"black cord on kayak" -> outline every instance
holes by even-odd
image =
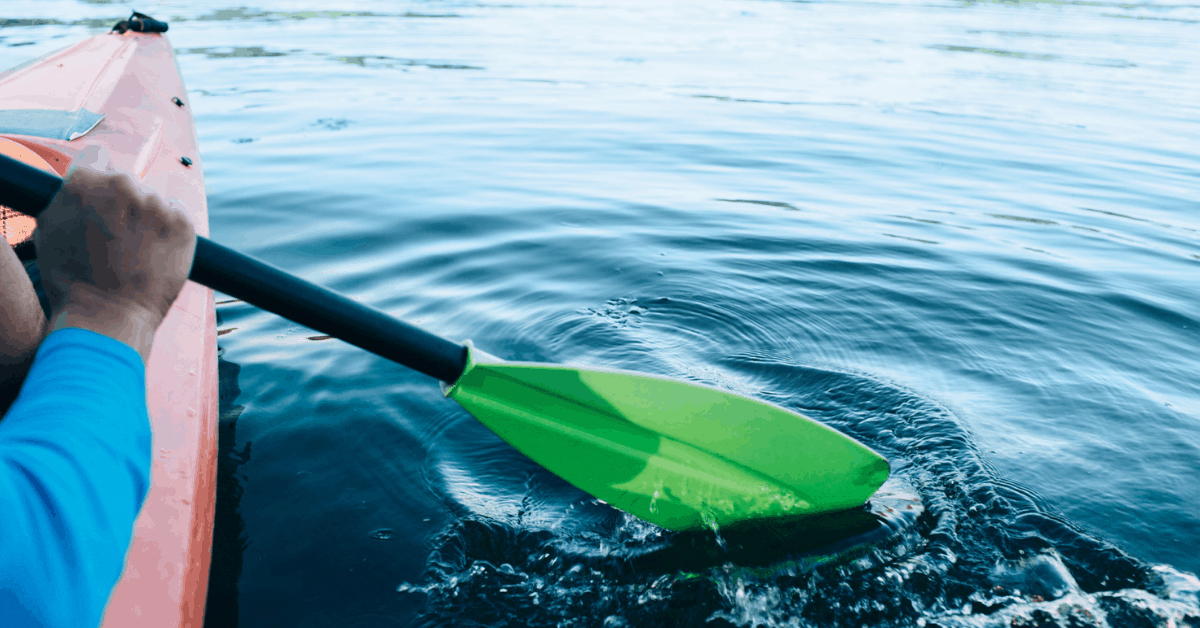
[[[155,20],[151,17],[141,13],[134,11],[129,19],[118,22],[111,30],[120,33],[124,33],[131,30],[136,32],[151,33],[160,33],[167,32],[169,26],[167,22]]]

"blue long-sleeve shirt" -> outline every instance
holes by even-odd
[[[69,328],[54,332],[43,341],[20,394],[0,423],[0,627],[13,628],[29,626],[85,628],[99,625],[108,598],[121,573],[133,531],[133,524],[148,490],[151,459],[151,432],[145,400],[144,366],[138,353],[124,343],[87,330]]]

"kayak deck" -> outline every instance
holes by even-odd
[[[208,235],[208,219],[201,161],[188,100],[169,42],[163,35],[131,32],[98,35],[0,74],[0,150],[8,154],[27,150],[61,175],[84,148],[97,144],[108,148],[114,168],[130,173],[165,198],[182,204],[198,235]],[[202,626],[208,579],[215,498],[217,400],[217,353],[213,291],[189,281],[159,329],[147,367],[147,401],[153,433],[151,487],[138,518],[124,571],[106,609],[103,626],[145,627]],[[5,218],[7,240],[24,238],[19,215]]]

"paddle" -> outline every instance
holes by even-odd
[[[852,508],[863,504],[888,477],[889,464],[871,449],[822,424],[772,404],[714,388],[646,374],[546,364],[505,362],[476,350],[469,341],[459,345],[199,236],[190,279],[310,328],[338,338],[449,384],[445,393],[501,437],[547,469],[608,504],[667,529],[680,530],[732,525],[780,517],[803,516]],[[0,154],[0,203],[36,217],[63,184],[58,177]]]

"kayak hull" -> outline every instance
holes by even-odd
[[[131,32],[99,35],[0,74],[0,137],[35,153],[62,176],[83,149],[97,144],[109,150],[113,167],[132,174],[163,198],[183,206],[198,235],[208,235],[208,219],[202,168],[189,102],[169,42],[163,35]],[[215,501],[217,396],[217,351],[213,291],[189,281],[159,329],[147,366],[147,401],[153,433],[153,459],[150,490],[138,518],[123,574],[113,591],[104,616],[103,627],[144,627],[202,626],[208,580]]]

